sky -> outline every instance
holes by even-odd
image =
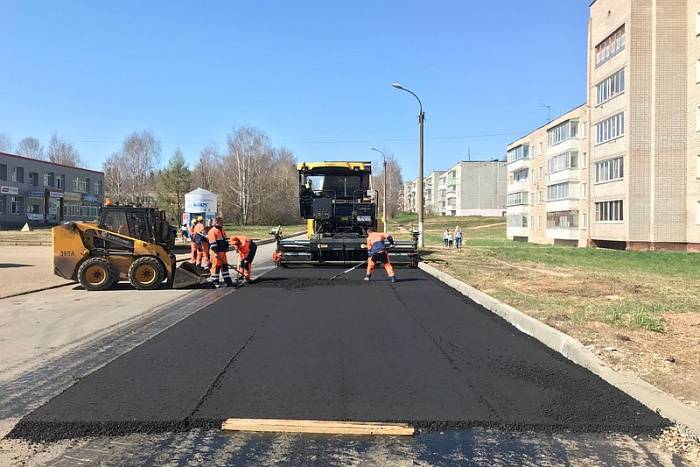
[[[162,144],[163,165],[179,146],[192,166],[204,146],[213,145],[225,151],[226,135],[241,126],[253,126],[267,133],[274,145],[289,147],[299,160],[379,160],[371,145],[396,155],[408,180],[418,172],[418,104],[412,95],[390,87],[397,81],[420,96],[426,113],[425,171],[447,169],[458,161],[502,158],[507,144],[546,122],[549,111],[553,117],[585,102],[587,21],[589,0],[395,1],[261,0],[239,1],[46,1],[0,0],[2,31],[0,41],[0,130],[16,143],[25,136],[38,137],[46,144],[54,131],[75,144],[87,166],[97,170],[131,132],[151,129]]]

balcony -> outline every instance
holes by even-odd
[[[529,159],[519,159],[514,161],[507,164],[507,169],[509,173],[510,173],[529,168],[531,160]]]

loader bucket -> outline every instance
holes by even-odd
[[[188,262],[184,262],[176,269],[172,287],[175,289],[194,288],[213,288],[213,284],[209,280],[209,275],[208,271],[198,268],[197,268]]]

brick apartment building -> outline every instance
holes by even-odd
[[[565,243],[634,249],[667,249],[700,251],[700,0],[595,0],[590,4],[587,103],[508,146],[509,207],[508,238],[543,243]],[[571,121],[567,142],[572,155],[567,161],[559,137],[550,132]],[[528,190],[527,203],[510,194]],[[540,192],[545,199],[539,204]]]

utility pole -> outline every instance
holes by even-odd
[[[382,209],[383,215],[383,232],[387,234],[387,227],[386,225],[387,219],[387,164],[386,157],[384,152],[372,146],[370,149],[380,153],[383,159],[383,205]]]
[[[419,161],[417,187],[417,197],[418,225],[419,234],[418,239],[418,247],[424,247],[424,125],[425,115],[421,101],[415,93],[405,88],[400,83],[393,83],[392,86],[397,89],[405,91],[411,94],[417,99],[420,108],[418,117],[419,125]]]

